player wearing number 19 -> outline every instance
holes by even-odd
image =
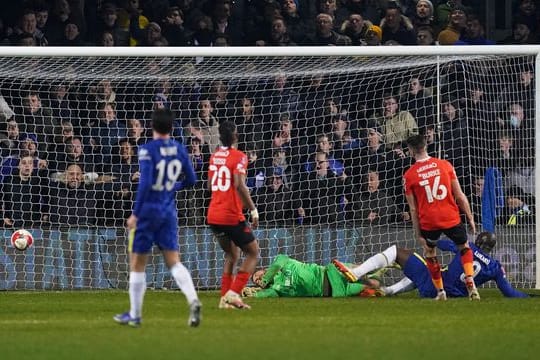
[[[436,256],[436,243],[442,233],[446,234],[458,247],[465,276],[465,282],[471,301],[480,299],[474,280],[473,254],[468,245],[466,229],[461,221],[459,209],[464,212],[472,232],[476,232],[474,220],[469,203],[461,188],[453,167],[448,161],[431,157],[427,155],[425,138],[421,135],[415,135],[406,139],[409,151],[416,161],[404,174],[404,190],[409,207],[416,237],[423,246],[428,268],[434,285],[437,290],[436,300],[446,300],[446,293],[444,289],[440,266]]]
[[[254,237],[243,213],[243,207],[249,208],[253,227],[257,227],[259,218],[257,210],[250,196],[245,180],[248,162],[247,157],[244,153],[236,149],[238,135],[234,123],[227,121],[219,125],[220,139],[223,145],[216,150],[211,157],[209,164],[208,188],[211,192],[211,200],[208,211],[207,221],[220,245],[225,253],[221,286],[221,296],[219,308],[249,309],[250,307],[242,301],[240,294],[247,283],[258,262],[259,250],[258,242]],[[244,252],[245,258],[235,277],[234,271],[239,258],[239,248]]]
[[[132,214],[127,221],[127,226],[130,231],[129,247],[130,257],[129,295],[131,308],[129,312],[114,316],[114,320],[121,324],[136,327],[140,326],[143,301],[146,286],[145,269],[152,246],[156,244],[162,252],[165,262],[177,284],[184,294],[190,306],[190,314],[188,320],[188,324],[193,327],[198,326],[200,321],[201,304],[199,300],[190,274],[184,265],[180,262],[179,249],[177,237],[177,211],[175,199],[175,192],[180,189],[195,184],[196,178],[191,162],[184,147],[170,137],[173,127],[174,118],[170,110],[162,109],[153,112],[152,117],[153,141],[141,146],[138,153],[140,177],[138,189]],[[179,177],[184,174],[183,180]]]

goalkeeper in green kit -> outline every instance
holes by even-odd
[[[253,283],[259,287],[245,288],[243,295],[249,297],[263,298],[272,297],[345,297],[350,296],[371,297],[381,295],[374,288],[378,287],[379,283],[375,278],[368,279],[366,283],[350,283],[340,271],[336,268],[334,264],[329,264],[325,266],[309,263],[304,263],[291,258],[285,255],[278,255],[270,266],[266,269],[261,269],[254,272],[252,276]]]

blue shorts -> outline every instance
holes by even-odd
[[[428,269],[425,261],[419,254],[413,253],[409,258],[406,263],[403,269],[403,273],[415,284],[418,289],[420,297],[426,297],[433,298],[437,296],[437,292],[432,282],[431,276]]]
[[[138,219],[136,228],[134,232],[129,235],[129,251],[138,254],[145,254],[151,251],[153,244],[156,244],[160,250],[179,251],[178,238],[178,226],[176,217],[170,216],[166,216],[162,218],[142,219]]]

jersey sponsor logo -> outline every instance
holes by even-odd
[[[139,161],[142,160],[151,160],[150,154],[149,153],[147,149],[141,148],[138,153],[138,157]]]
[[[479,252],[477,251],[475,251],[474,254],[474,256],[484,263],[485,265],[489,265],[491,261],[491,260]]]
[[[435,162],[432,162],[432,163],[424,165],[420,167],[417,170],[416,169],[417,173],[423,172],[423,171],[435,168],[439,167],[437,166],[439,165]]]
[[[160,147],[160,152],[161,156],[176,156],[177,154],[177,147],[175,146],[171,146],[173,147]]]

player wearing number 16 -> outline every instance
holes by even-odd
[[[211,200],[208,211],[207,221],[225,254],[221,285],[221,296],[219,308],[249,309],[250,307],[242,301],[240,294],[247,283],[257,264],[259,253],[259,246],[249,226],[243,213],[243,208],[249,208],[253,227],[257,227],[259,218],[257,210],[250,196],[245,180],[248,162],[247,156],[236,148],[238,136],[234,123],[226,121],[219,125],[220,140],[223,146],[219,147],[212,155],[209,163],[208,188],[211,192]],[[246,257],[234,277],[234,271],[239,258],[240,248]]]
[[[446,234],[458,247],[465,276],[464,281],[471,301],[480,299],[474,280],[473,254],[468,245],[466,229],[461,221],[459,209],[464,212],[472,232],[476,232],[474,220],[469,203],[461,188],[453,167],[448,161],[431,157],[427,155],[425,138],[421,135],[413,135],[406,140],[411,155],[417,161],[404,173],[404,189],[407,201],[409,205],[415,235],[423,247],[428,269],[437,292],[436,300],[446,300],[446,296],[441,275],[441,270],[436,255],[436,243],[442,233]]]
[[[140,326],[143,301],[146,286],[145,269],[152,246],[156,244],[162,252],[165,261],[175,281],[184,294],[190,306],[190,314],[188,320],[188,326],[198,326],[200,321],[201,304],[199,300],[190,274],[186,268],[180,261],[178,239],[177,211],[175,199],[175,192],[181,188],[195,184],[196,178],[192,165],[184,146],[172,139],[170,135],[172,131],[174,117],[170,110],[160,109],[153,112],[152,117],[153,140],[139,148],[138,155],[140,176],[138,189],[132,214],[127,221],[127,226],[130,231],[129,247],[130,257],[129,295],[131,307],[130,311],[114,316],[114,320],[120,324],[136,327]]]

